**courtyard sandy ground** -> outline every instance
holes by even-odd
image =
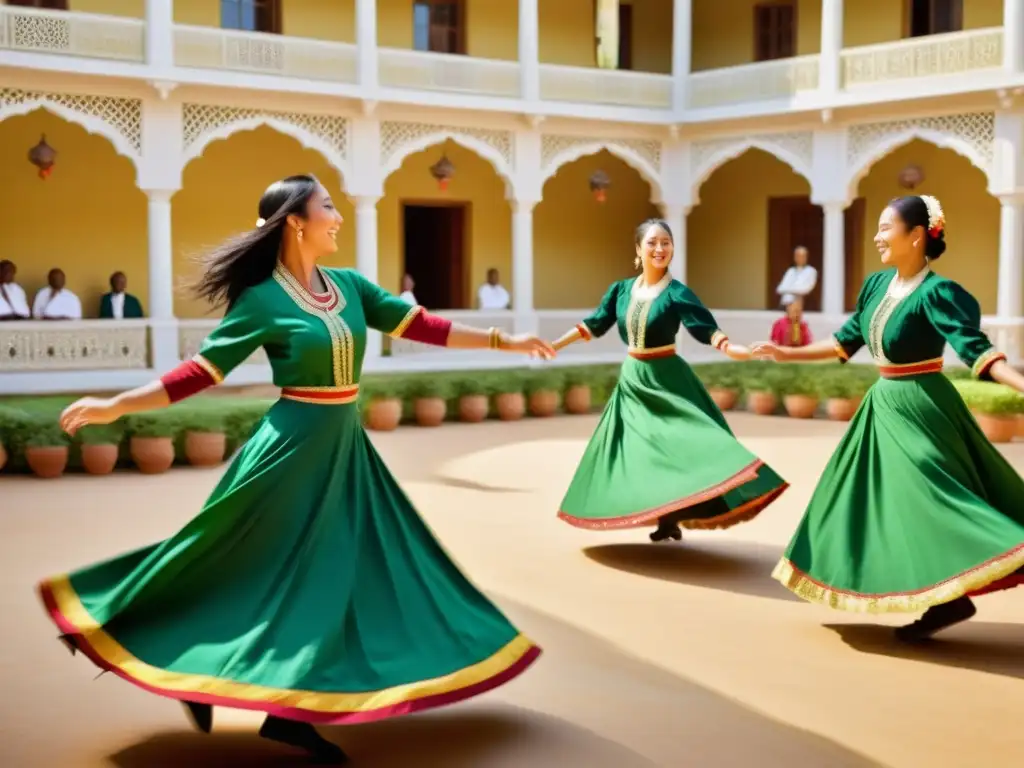
[[[768,577],[844,426],[739,415],[729,417],[739,437],[793,485],[761,518],[729,531],[687,534],[681,544],[650,545],[645,531],[583,532],[555,519],[558,504],[596,418],[583,417],[396,431],[372,439],[450,553],[546,652],[528,673],[494,692],[454,707],[371,725],[324,729],[352,755],[354,765],[378,768],[631,768],[636,767],[839,768],[874,765],[939,768],[1020,765],[1024,755],[1024,589],[982,597],[977,618],[927,647],[907,650],[891,642],[888,626],[911,618],[843,614],[801,602]],[[256,738],[259,716],[217,709],[212,737],[190,732],[179,704],[147,694],[65,652],[34,596],[35,581],[167,536],[196,513],[222,471],[181,469],[161,476],[69,477],[56,481],[0,478],[0,596],[3,612],[0,658],[5,693],[0,704],[0,765],[16,768],[135,768],[305,765],[292,752]],[[1004,447],[1011,462],[1024,473],[1024,443]]]

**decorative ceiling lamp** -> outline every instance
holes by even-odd
[[[454,174],[455,167],[445,154],[439,161],[430,167],[430,174],[437,180],[439,189],[443,192],[447,190],[450,180]]]
[[[898,174],[898,182],[901,187],[908,190],[913,190],[924,181],[925,175],[922,168],[916,165],[908,165]]]
[[[610,179],[607,173],[602,170],[597,170],[590,176],[589,183],[590,190],[593,194],[596,201],[603,204],[606,200],[606,192],[610,185]]]
[[[39,169],[38,174],[41,179],[45,180],[50,174],[55,163],[57,151],[50,146],[46,141],[45,134],[43,134],[38,144],[31,149],[28,154],[29,161]]]

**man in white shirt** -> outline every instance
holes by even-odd
[[[0,260],[0,321],[11,320],[25,320],[30,319],[31,315],[24,290],[15,282],[16,266],[11,260]]]
[[[415,283],[412,277],[407,272],[402,279],[402,290],[399,297],[408,304],[415,306],[418,303],[413,292],[414,291]]]
[[[803,299],[814,290],[818,277],[816,269],[808,263],[808,252],[805,246],[797,246],[793,253],[793,266],[788,268],[777,288],[777,292],[781,297],[781,306],[786,307],[797,298]]]
[[[506,289],[500,285],[498,269],[492,268],[487,271],[487,281],[478,289],[478,309],[483,310],[504,310],[509,308],[510,302],[510,296]]]
[[[78,297],[65,287],[66,277],[62,270],[54,268],[50,271],[48,277],[48,286],[40,290],[36,295],[33,306],[33,316],[39,320],[82,320],[82,312],[81,303]]]

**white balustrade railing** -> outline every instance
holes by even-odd
[[[0,374],[35,371],[104,370],[147,369],[149,365],[148,344],[148,325],[146,320],[83,320],[79,321],[30,321],[0,322]]]
[[[672,103],[672,77],[668,75],[596,68],[541,64],[539,68],[541,100],[580,103],[606,104],[657,109],[669,109]]]
[[[514,329],[514,317],[512,311],[441,310],[437,310],[432,313],[458,323],[480,328],[496,327],[507,333],[512,333]],[[421,344],[404,339],[389,339],[390,355],[394,358],[419,358],[429,355],[446,355],[461,354],[462,351],[450,350]]]
[[[962,74],[986,70],[998,70],[1003,64],[1003,28],[997,27],[918,37],[887,43],[844,49],[841,53],[843,87],[849,88],[897,80]]]
[[[204,339],[217,326],[219,319],[204,319],[202,320],[181,320],[178,324],[178,352],[180,360],[188,360],[198,353]],[[260,348],[253,352],[243,365],[267,365],[269,361],[264,350]]]
[[[687,86],[689,108],[704,108],[743,103],[791,98],[799,93],[816,90],[819,84],[819,55],[808,55],[695,72],[690,76]]]
[[[486,59],[454,54],[425,52],[404,49],[382,48],[379,52],[379,79],[381,84],[388,87],[421,90],[442,91],[512,98],[518,98],[520,91],[520,68],[517,61]]]
[[[358,47],[351,44],[263,33],[249,32],[197,26],[174,25],[174,62],[176,66],[194,68],[223,69],[339,83],[356,83]]]
[[[5,49],[137,62],[145,61],[145,24],[143,20],[110,15],[64,11],[46,10],[8,5],[0,5],[0,49]]]

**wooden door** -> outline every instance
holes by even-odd
[[[756,61],[762,61],[792,57],[796,55],[797,24],[795,3],[790,1],[758,3],[754,8],[754,55]]]
[[[860,288],[864,278],[864,249],[866,202],[864,198],[857,198],[845,211],[844,233],[845,237],[845,251],[844,255],[845,265],[845,292],[844,303],[846,312],[851,312],[855,307]]]
[[[915,37],[959,31],[963,30],[963,0],[905,0],[906,6],[906,37]]]
[[[817,270],[819,278],[815,288],[804,300],[804,311],[821,311],[821,280],[823,259],[824,213],[821,207],[813,204],[807,196],[788,197],[770,198],[768,202],[769,241],[768,266],[768,282],[766,288],[766,309],[777,309],[780,305],[780,297],[776,290],[786,271],[793,263],[793,251],[801,245],[808,250],[808,263]]]
[[[416,0],[413,9],[414,33],[414,49],[442,53],[465,54],[465,6],[462,0]]]
[[[619,4],[619,32],[618,55],[618,70],[633,70],[632,56],[633,22],[632,5]]]
[[[68,4],[67,0],[7,0],[7,5],[14,6],[53,10],[68,10]]]

